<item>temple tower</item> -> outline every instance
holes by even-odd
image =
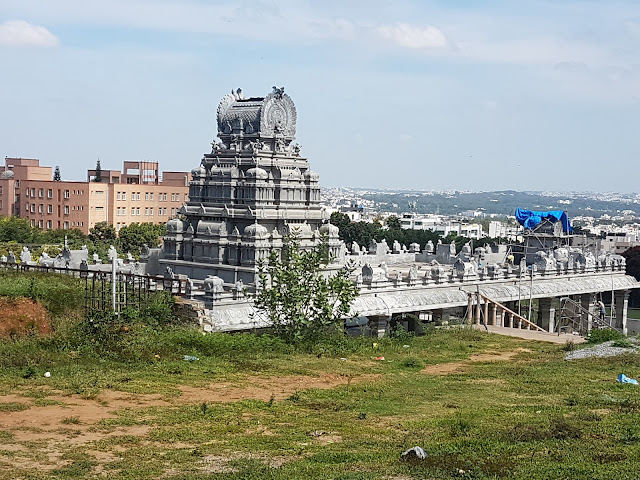
[[[170,266],[174,273],[181,273],[200,280],[209,275],[215,275],[230,283],[241,280],[245,283],[254,283],[257,262],[268,257],[270,249],[282,247],[283,236],[295,229],[303,247],[310,247],[319,243],[322,234],[326,234],[331,256],[340,258],[342,243],[338,238],[338,227],[322,223],[327,219],[320,207],[319,175],[310,169],[309,162],[300,155],[300,146],[295,142],[297,112],[292,99],[280,88],[275,87],[267,97],[244,97],[240,89],[223,97],[217,111],[218,139],[213,142],[211,153],[204,154],[199,167],[193,169],[189,192],[190,199],[180,211],[182,218],[168,221],[161,266]]]

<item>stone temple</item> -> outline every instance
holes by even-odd
[[[244,97],[240,89],[223,97],[217,110],[218,140],[213,142],[211,152],[204,155],[199,166],[193,170],[189,193],[190,200],[179,213],[187,220],[175,219],[168,222],[163,257],[160,261],[162,268],[198,280],[215,275],[227,283],[255,283],[257,262],[268,257],[270,250],[282,248],[283,236],[295,231],[303,248],[318,244],[322,234],[326,235],[332,257],[341,258],[343,244],[338,238],[338,228],[326,223],[327,218],[320,206],[319,175],[311,170],[307,159],[301,156],[301,146],[295,142],[297,116],[294,101],[280,88],[273,87],[273,91],[264,97]]]

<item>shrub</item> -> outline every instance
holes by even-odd
[[[594,344],[601,343],[614,340],[622,340],[626,338],[622,333],[616,330],[606,328],[608,329],[593,329],[587,337],[587,341]]]

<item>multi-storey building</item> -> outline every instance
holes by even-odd
[[[29,219],[32,226],[44,229],[66,229],[77,228],[86,233],[99,222],[109,222],[118,230],[123,226],[133,223],[164,223],[177,215],[177,211],[188,199],[188,186],[191,175],[187,172],[163,172],[161,180],[157,162],[124,162],[123,172],[103,170],[101,182],[90,181],[95,178],[95,170],[89,170],[86,182],[52,181],[52,167],[39,166],[39,159],[7,158],[4,167],[0,166],[0,215],[8,216],[12,215]]]

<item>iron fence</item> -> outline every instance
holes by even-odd
[[[29,272],[42,273],[62,274],[75,277],[84,282],[84,298],[85,316],[95,311],[113,311],[118,312],[128,308],[144,308],[147,304],[151,295],[155,292],[165,291],[177,296],[187,295],[187,278],[135,274],[116,271],[114,276],[113,271],[80,269],[50,266],[9,263],[0,263],[0,270],[7,271],[29,273]]]

